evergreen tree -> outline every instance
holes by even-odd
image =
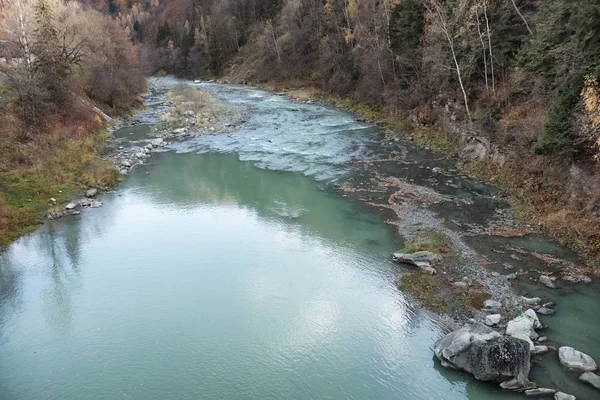
[[[35,9],[35,14],[37,25],[34,35],[34,48],[36,56],[34,64],[34,70],[37,78],[38,84],[44,90],[45,94],[44,104],[47,108],[54,109],[68,102],[70,97],[66,80],[70,72],[69,65],[65,58],[58,39],[58,33],[54,25],[53,13],[47,0],[38,0]]]

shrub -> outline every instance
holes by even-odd
[[[543,128],[543,132],[540,140],[534,149],[535,154],[550,155],[571,155],[575,152],[574,141],[574,119],[573,115],[580,98],[580,94],[584,86],[583,75],[579,70],[571,76],[567,83],[561,87],[555,100],[548,110]]]

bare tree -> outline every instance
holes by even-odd
[[[531,36],[533,36],[533,33],[529,26],[529,25],[526,19],[520,11],[515,1],[516,0],[511,0],[512,3],[516,11],[523,21],[527,29]]]
[[[487,36],[488,40],[488,45],[490,65],[491,70],[492,90],[494,97],[496,92],[495,87],[494,61],[493,57],[492,46],[491,33],[488,16],[487,11],[487,0],[484,0],[483,3],[484,15],[486,23]]]
[[[479,13],[477,7],[475,8],[476,12],[477,26],[478,30],[478,34],[482,48],[482,52],[484,61],[484,74],[486,90],[487,92],[489,89],[488,80],[487,57],[487,53],[484,40],[483,41],[483,36],[481,31],[481,27]]]
[[[442,4],[441,5],[439,0],[422,0],[424,6],[433,19],[433,21],[438,29],[440,29],[447,41],[449,46],[454,64],[454,68],[456,73],[463,96],[464,104],[468,119],[468,124],[472,123],[471,115],[468,102],[468,98],[462,77],[460,65],[456,54],[453,36],[454,34],[454,30],[452,25],[448,19]]]

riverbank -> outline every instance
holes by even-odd
[[[385,133],[384,141],[406,135],[421,144],[448,157],[457,159],[461,171],[500,188],[508,196],[515,219],[532,232],[540,232],[561,244],[578,252],[587,266],[584,270],[593,275],[600,273],[596,265],[600,258],[600,217],[594,206],[594,172],[557,157],[536,156],[519,143],[510,143],[502,134],[498,140],[493,139],[499,135],[475,134],[481,128],[468,126],[457,121],[455,116],[460,104],[436,105],[426,112],[416,111],[403,115],[392,115],[382,110],[347,98],[334,95],[314,87],[272,82],[261,83],[251,82],[256,86],[276,92],[282,92],[297,100],[322,102],[349,112],[384,129]],[[516,121],[504,120],[505,125],[517,125]],[[512,112],[512,118],[518,117]]]
[[[63,120],[48,126],[45,136],[36,136],[30,143],[22,144],[7,135],[0,145],[0,189],[0,249],[4,248],[20,237],[34,231],[42,225],[46,219],[54,219],[70,215],[78,215],[84,207],[101,207],[101,201],[91,199],[110,190],[135,166],[144,164],[152,152],[160,149],[173,140],[183,140],[201,134],[230,132],[247,118],[247,111],[224,103],[193,86],[172,81],[166,88],[152,87],[149,96],[166,94],[167,100],[161,103],[165,108],[154,130],[144,143],[125,146],[113,137],[114,131],[125,126],[135,126],[141,123],[136,117],[143,110],[138,110],[129,118],[124,116],[119,120],[108,121],[97,113],[97,109],[83,103],[74,108],[74,120]],[[10,124],[6,115],[3,124]]]
[[[45,132],[24,143],[11,136],[10,117],[5,114],[2,123],[5,130],[0,149],[0,248],[4,248],[19,237],[35,230],[42,224],[49,212],[58,213],[57,205],[66,203],[79,193],[91,188],[110,188],[119,181],[119,175],[110,162],[103,159],[100,154],[109,137],[107,122],[102,120],[98,114],[85,105],[74,105],[71,119],[62,119],[48,125]]]

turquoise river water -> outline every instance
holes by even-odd
[[[387,216],[354,198],[341,196],[331,185],[354,174],[348,163],[373,153],[378,145],[378,129],[354,120],[350,115],[322,105],[296,103],[282,96],[247,87],[215,84],[206,86],[223,100],[249,108],[249,120],[230,134],[208,135],[171,145],[164,151],[153,155],[148,165],[135,169],[115,191],[102,197],[103,208],[85,210],[82,214],[47,223],[40,230],[17,241],[0,255],[0,400],[74,399],[78,400],[125,399],[512,399],[520,396],[501,392],[495,385],[478,382],[467,375],[444,369],[433,358],[432,345],[443,333],[436,321],[414,308],[393,282],[401,267],[392,262],[389,254],[403,244],[396,227],[382,223]],[[591,288],[578,287],[560,293],[541,291],[545,298],[559,298],[559,309],[547,333],[553,340],[563,340],[600,360],[597,311],[600,304]],[[596,395],[552,361],[533,369],[532,378],[541,383],[558,384],[585,399]],[[135,128],[132,141],[144,139],[143,125]],[[149,127],[157,110],[151,108],[145,115]],[[432,156],[425,153],[423,162],[437,163]],[[473,247],[486,247],[474,239]]]

